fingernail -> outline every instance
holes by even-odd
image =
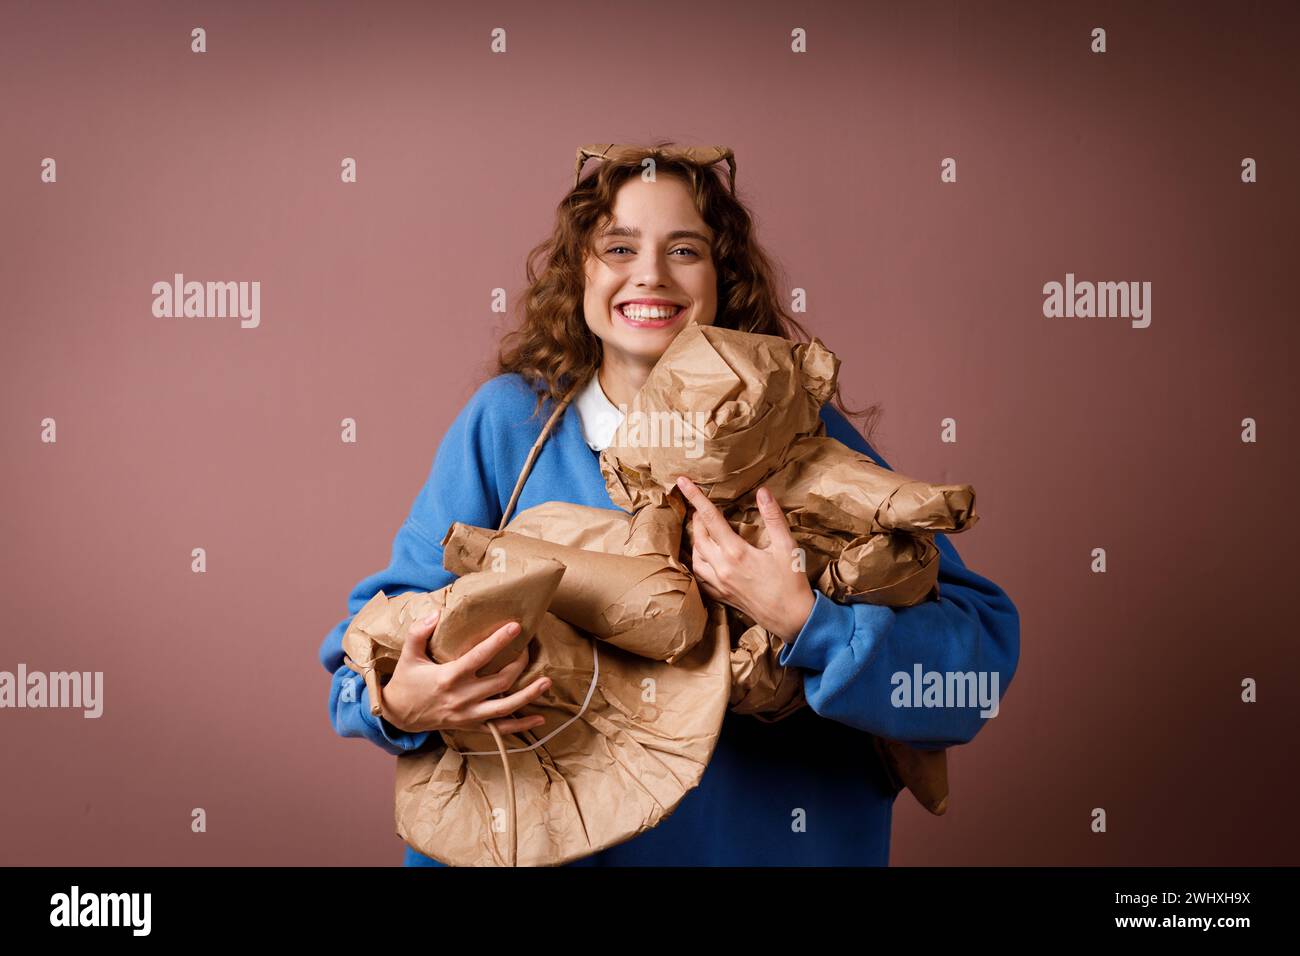
[[[517,635],[520,631],[520,626],[517,622],[512,622],[507,625],[507,633],[511,636]]]
[[[421,620],[421,624],[426,626],[435,623],[439,615],[439,610],[435,610]]]
[[[546,690],[550,689],[551,685],[551,680],[547,679],[542,682],[542,689]]]

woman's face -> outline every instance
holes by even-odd
[[[653,365],[686,323],[713,324],[717,307],[717,276],[712,254],[713,231],[702,220],[685,182],[676,176],[661,175],[652,183],[636,177],[624,183],[615,196],[612,221],[599,225],[593,233],[593,252],[589,252],[585,264],[584,316],[589,327],[603,343],[605,359]]]

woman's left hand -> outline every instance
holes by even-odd
[[[740,610],[761,626],[788,644],[799,635],[815,604],[815,596],[803,568],[802,552],[790,533],[785,515],[765,487],[757,492],[758,509],[767,528],[769,543],[765,550],[753,547],[734,531],[716,506],[684,475],[676,483],[694,508],[692,519],[693,548],[692,569],[705,595]]]

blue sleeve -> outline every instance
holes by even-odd
[[[944,707],[895,706],[895,673],[913,675],[918,664],[922,673],[985,673],[989,691],[996,675],[996,699],[1000,701],[1016,671],[1019,655],[1019,612],[1002,588],[967,568],[946,534],[934,535],[940,553],[939,598],[901,609],[867,604],[841,604],[816,591],[814,607],[797,638],[780,653],[779,664],[803,668],[805,695],[810,707],[819,715],[883,737],[929,750],[969,742],[984,724],[980,706]],[[885,468],[890,467],[836,409],[822,408],[828,435],[865,454]]]
[[[388,567],[359,581],[347,600],[348,616],[332,629],[322,643],[319,655],[324,668],[332,675],[329,697],[329,711],[335,732],[344,737],[365,737],[395,756],[421,747],[432,732],[406,733],[370,713],[369,693],[362,678],[343,663],[342,639],[353,617],[381,589],[390,596],[413,591],[433,591],[448,585],[455,577],[444,569],[441,542],[450,523],[460,521],[482,527],[496,528],[502,515],[497,468],[500,458],[496,444],[503,437],[497,426],[501,398],[510,400],[499,377],[481,387],[457,416],[437,449],[429,475],[394,539]]]

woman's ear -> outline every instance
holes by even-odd
[[[820,406],[831,398],[835,389],[840,362],[837,356],[814,337],[810,343],[801,343],[796,345],[793,350],[796,363],[800,369],[804,387],[817,401]]]

